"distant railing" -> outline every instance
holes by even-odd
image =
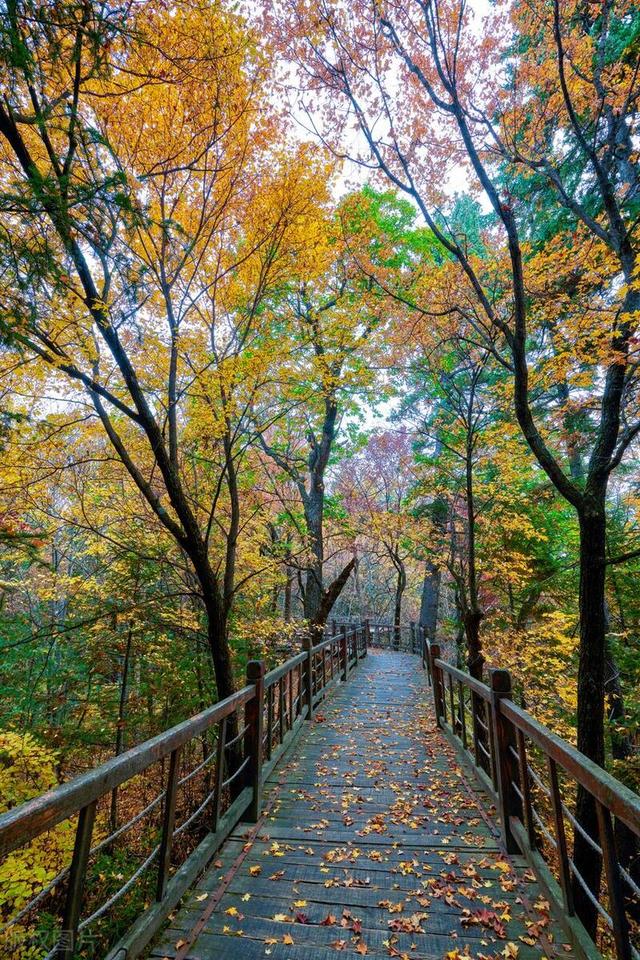
[[[370,645],[377,648],[392,650],[420,655],[422,650],[422,640],[425,628],[412,622],[398,626],[390,623],[368,619],[363,622],[365,627],[368,631]],[[339,622],[335,620],[331,622],[333,631],[337,630]]]
[[[41,947],[43,960],[70,960],[89,942],[86,932],[156,867],[152,890],[153,905],[144,911],[106,956],[106,960],[130,960],[142,951],[239,821],[258,821],[264,780],[292,743],[305,722],[334,686],[345,681],[367,651],[367,629],[361,624],[344,626],[315,644],[308,640],[303,651],[267,674],[263,661],[251,661],[247,667],[247,684],[236,693],[195,716],[78,777],[0,815],[0,859],[24,847],[66,820],[78,816],[71,862],[0,928],[6,945],[13,931],[31,922],[39,909],[61,908],[60,927],[46,946],[40,938],[22,945],[30,957]],[[90,877],[96,857],[113,848],[121,837],[139,832],[149,816],[157,821],[151,832],[151,849],[121,886],[105,900],[96,903]],[[96,823],[107,822],[106,811],[115,791],[129,784],[134,792],[141,789],[159,763],[162,789],[123,825],[94,841]],[[203,836],[199,843],[174,866],[186,834],[197,825]],[[199,762],[185,770],[185,760],[193,761],[193,743],[205,754]],[[189,803],[180,795],[190,791]],[[178,824],[178,810],[184,815]]]
[[[441,659],[440,647],[424,639],[422,658],[431,671],[437,723],[457,745],[474,768],[498,806],[506,850],[526,856],[561,913],[568,918],[568,926],[578,948],[586,955],[598,956],[593,942],[576,916],[573,891],[578,884],[595,909],[606,938],[606,953],[612,949],[619,960],[639,960],[640,887],[630,865],[619,862],[615,831],[621,824],[637,841],[640,836],[640,797],[513,702],[510,673],[502,669],[489,670],[489,684],[483,683]],[[605,871],[599,890],[593,891],[575,864],[572,846],[566,835],[572,830],[588,847],[593,857],[601,858]],[[587,832],[571,810],[579,785],[593,800],[597,814],[596,836]]]

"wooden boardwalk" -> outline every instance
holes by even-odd
[[[159,960],[250,960],[254,958],[332,960],[337,953],[415,958],[502,957],[507,960],[573,955],[562,928],[550,914],[549,902],[522,858],[508,855],[501,849],[495,811],[467,768],[462,769],[453,749],[434,725],[430,692],[416,656],[372,651],[349,681],[322,706],[286,763],[275,771],[266,791],[264,815],[255,827],[240,824],[148,955]]]

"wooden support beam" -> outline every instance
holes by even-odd
[[[247,665],[246,675],[248,684],[255,684],[255,696],[245,704],[245,724],[248,728],[245,737],[245,753],[250,758],[247,770],[247,785],[252,791],[252,799],[245,818],[250,822],[256,822],[259,816],[261,800],[262,782],[263,748],[264,690],[265,663],[261,660],[251,660]]]
[[[75,840],[60,937],[54,960],[72,960],[76,953],[79,925],[85,886],[85,882],[97,805],[95,800],[80,810],[77,824]]]
[[[515,732],[512,724],[501,715],[500,708],[500,700],[511,697],[512,687],[510,672],[502,669],[491,669],[490,674],[491,702],[491,721],[493,736],[493,765],[498,796],[498,802],[502,831],[503,841],[509,853],[519,853],[519,847],[511,829],[511,817],[518,814],[515,801],[516,796],[512,785],[517,775],[511,748],[515,748]]]
[[[176,805],[180,749],[176,748],[170,755],[169,769],[164,801],[162,834],[158,860],[158,875],[156,891],[156,901],[161,901],[165,894],[168,881],[175,824]]]

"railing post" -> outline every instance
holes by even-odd
[[[218,827],[220,817],[222,796],[222,784],[224,777],[226,735],[227,727],[227,718],[226,716],[219,721],[216,752],[216,763],[215,774],[214,795],[212,809],[212,831],[215,832]]]
[[[616,852],[615,841],[609,810],[598,801],[596,801],[599,831],[609,898],[609,910],[612,920],[617,960],[632,960],[633,952],[630,937],[629,925],[625,910],[625,893]]]
[[[366,656],[369,647],[371,642],[370,621],[367,617],[364,621],[364,655]]]
[[[570,917],[575,914],[570,862],[564,820],[564,816],[557,769],[557,765],[552,757],[547,754],[547,760],[549,772],[549,780],[556,838],[556,847],[558,859],[560,880],[562,891],[565,911]]]
[[[436,723],[438,727],[442,727],[443,706],[442,699],[441,669],[436,666],[435,661],[440,658],[441,650],[439,644],[432,644],[430,648],[430,656],[431,672],[433,680],[433,685],[434,705],[436,716]]]
[[[491,702],[491,718],[494,736],[495,758],[499,811],[502,827],[503,841],[509,853],[520,853],[519,847],[512,833],[510,817],[518,815],[515,792],[512,787],[516,777],[516,762],[511,750],[515,751],[516,742],[512,724],[504,718],[500,710],[500,700],[511,698],[512,688],[510,672],[502,669],[490,669]]]
[[[80,809],[77,826],[61,932],[55,955],[56,960],[72,960],[76,951],[79,925],[85,882],[85,877],[89,858],[93,828],[95,820],[97,800]]]
[[[175,749],[170,756],[169,769],[164,804],[162,836],[158,860],[158,874],[156,892],[156,901],[160,902],[164,897],[168,880],[171,858],[175,821],[178,775],[179,749]]]
[[[340,657],[342,666],[341,675],[341,679],[346,682],[348,675],[348,655],[347,632],[347,627],[343,624],[341,628],[340,641]]]
[[[314,715],[313,694],[313,639],[310,634],[305,636],[303,642],[304,648],[307,654],[306,662],[305,681],[305,698],[307,702],[308,710],[307,720],[311,721]]]
[[[255,695],[245,704],[245,723],[248,727],[245,741],[247,754],[250,758],[247,771],[247,784],[252,790],[252,799],[246,815],[246,820],[255,823],[259,817],[261,797],[264,708],[264,686],[265,664],[263,660],[253,660],[248,662],[246,674],[247,684],[255,684]]]

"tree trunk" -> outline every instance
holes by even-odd
[[[227,631],[227,618],[220,604],[205,596],[204,602],[208,617],[207,634],[210,649],[213,662],[218,699],[222,700],[232,695],[235,691],[235,679],[233,674],[231,654],[228,642]]]
[[[611,751],[614,760],[626,761],[634,754],[633,745],[628,735],[618,730],[618,724],[625,720],[625,707],[619,671],[608,642],[605,654],[605,691],[608,709],[608,721],[610,729]],[[614,821],[614,833],[617,857],[620,864],[631,876],[637,885],[640,885],[640,846],[637,835],[628,828],[624,822],[617,818]],[[628,886],[624,884],[627,910],[637,924],[640,920],[640,905]]]
[[[395,594],[394,601],[394,648],[399,650],[401,641],[401,620],[403,595],[406,587],[406,573],[403,565],[401,561],[396,561],[396,567],[397,573]]]
[[[468,579],[469,601],[464,610],[463,617],[467,646],[468,668],[472,677],[482,680],[484,662],[480,636],[480,626],[484,613],[480,607],[478,597],[478,579],[476,567],[476,519],[473,465],[474,435],[470,432],[468,436],[465,462],[466,478],[467,527],[468,549]],[[469,422],[471,422],[473,410],[473,393],[469,402]]]
[[[605,582],[606,526],[603,494],[596,502],[586,502],[580,513],[580,584],[579,599],[580,621],[580,652],[578,673],[577,744],[579,750],[600,766],[604,766],[604,670],[606,637]],[[597,896],[600,884],[602,861],[577,828],[574,832],[574,863],[590,890]],[[595,802],[586,790],[579,787],[576,802],[576,819],[584,831],[592,838],[598,840],[598,826]],[[573,891],[576,913],[591,936],[595,936],[597,924],[597,913],[580,883],[574,878]]]
[[[323,536],[323,524],[324,490],[322,480],[315,476],[311,476],[311,489],[305,500],[304,507],[305,517],[310,544],[311,556],[305,579],[304,610],[304,616],[307,621],[312,624],[316,623],[319,613],[322,600],[323,588],[323,563],[324,559]]]
[[[130,622],[128,629],[122,671],[117,724],[114,754],[117,758],[124,751],[125,743],[125,725],[129,692],[129,678],[133,632],[133,627]],[[118,788],[116,787],[111,793],[110,814],[110,833],[116,832],[118,824]]]
[[[286,565],[286,577],[284,593],[283,614],[283,618],[286,623],[291,622],[292,612],[292,582],[294,574],[290,566]]]
[[[436,635],[441,579],[441,570],[430,561],[427,560],[423,582],[419,623],[423,628],[428,641],[434,642]]]
[[[463,612],[463,621],[465,632],[467,651],[467,665],[471,676],[482,681],[483,674],[484,658],[482,653],[482,649],[480,635],[480,625],[484,615],[482,611],[476,608],[469,608]]]
[[[313,630],[318,634],[322,634],[324,626],[334,605],[347,582],[352,571],[357,568],[358,564],[357,557],[353,556],[351,559],[323,593],[322,592],[321,601],[315,619],[312,623]]]

